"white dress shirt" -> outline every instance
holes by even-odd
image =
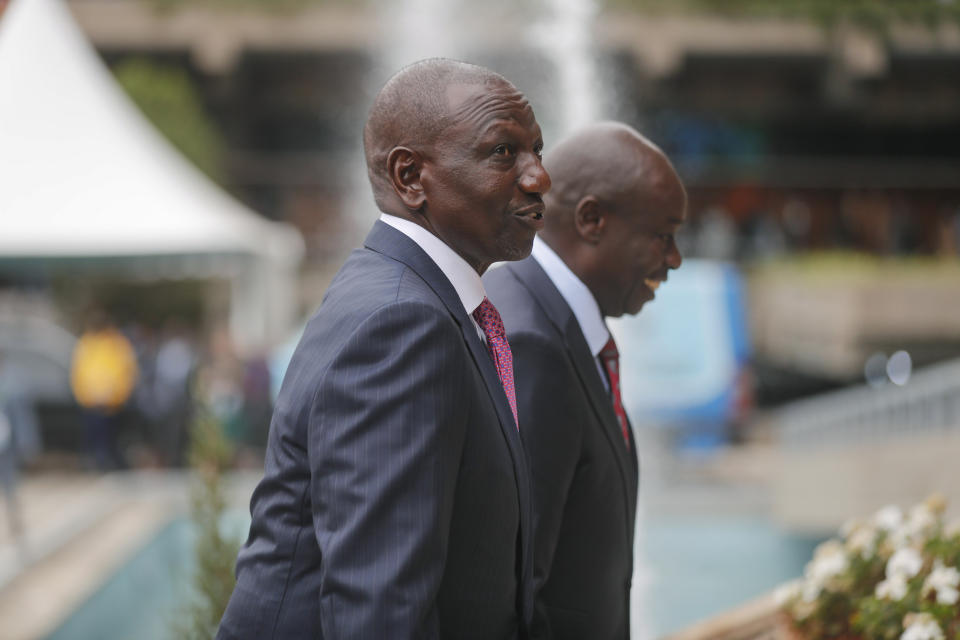
[[[481,304],[486,295],[480,275],[458,254],[441,240],[426,229],[413,222],[390,214],[381,213],[380,220],[409,237],[425,252],[444,274],[453,286],[468,316],[471,320],[481,339],[486,343],[486,337],[473,315],[473,311]]]
[[[588,347],[595,360],[603,384],[609,388],[606,371],[598,355],[610,338],[610,333],[597,303],[591,291],[547,244],[538,235],[534,240],[532,255],[549,277],[573,312],[584,336]]]

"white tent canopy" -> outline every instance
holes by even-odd
[[[268,342],[284,332],[294,311],[296,267],[304,253],[302,240],[294,228],[265,220],[228,196],[182,158],[149,123],[119,88],[60,0],[13,0],[0,21],[0,261],[56,258],[119,259],[130,265],[143,265],[156,276],[207,276],[213,272],[233,279],[231,323],[235,336],[245,347]]]

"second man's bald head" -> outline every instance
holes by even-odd
[[[551,175],[553,187],[546,197],[546,227],[540,235],[591,290],[605,316],[614,316],[638,312],[644,303],[652,299],[657,288],[666,278],[669,270],[679,267],[681,258],[673,237],[686,218],[686,192],[673,167],[661,150],[631,127],[621,123],[605,122],[587,126],[559,143],[545,158],[544,165]]]
[[[606,203],[613,203],[638,196],[655,197],[665,191],[682,188],[671,164],[659,148],[630,126],[616,122],[602,122],[587,126],[561,141],[545,157],[544,164],[551,176],[553,187],[547,197],[549,224],[543,235],[549,235],[572,221],[571,215],[580,199],[591,195]]]

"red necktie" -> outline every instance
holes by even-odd
[[[486,337],[488,349],[493,360],[499,377],[515,419],[518,425],[518,419],[511,349],[507,341],[503,324],[500,315],[488,298],[484,297],[480,305],[474,310],[473,315]]]
[[[612,337],[611,337],[601,350],[599,356],[607,372],[613,403],[614,410],[621,428],[622,434],[628,449],[630,448],[627,419],[622,402],[620,390],[619,357],[619,353],[616,345]]]

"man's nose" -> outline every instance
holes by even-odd
[[[519,185],[522,190],[527,193],[544,194],[551,188],[551,180],[548,173],[543,166],[541,159],[534,154],[532,158],[524,168],[519,180]]]
[[[671,238],[665,261],[667,265],[670,269],[678,269],[682,263],[682,255],[674,239]]]

